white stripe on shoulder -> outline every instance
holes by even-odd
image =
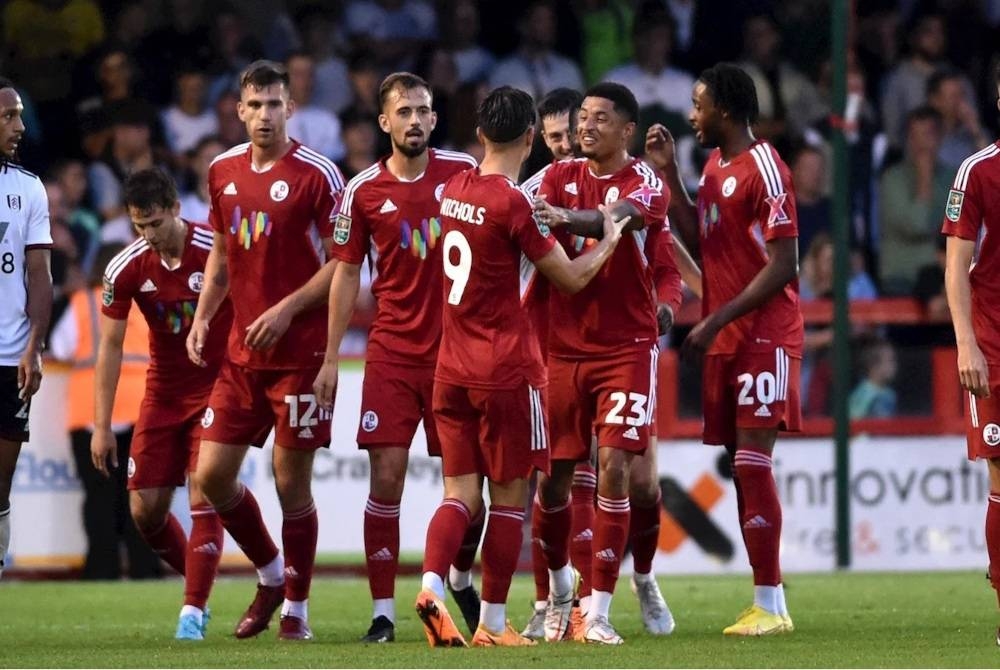
[[[444,160],[463,162],[467,163],[473,167],[477,166],[478,164],[472,156],[466,153],[440,149],[435,149],[434,152],[435,156]]]
[[[104,276],[113,283],[126,266],[135,259],[143,255],[150,248],[145,239],[140,238],[129,245],[111,260],[105,270]]]
[[[356,175],[348,182],[344,190],[339,211],[347,216],[352,216],[351,211],[354,196],[361,185],[378,177],[381,172],[381,163],[377,162]]]
[[[953,188],[960,191],[966,191],[969,176],[974,166],[980,162],[993,157],[1000,153],[1000,149],[994,143],[967,157],[960,166],[953,184]]]
[[[785,191],[782,182],[779,170],[772,153],[773,149],[766,143],[761,143],[751,148],[751,153],[763,178],[769,196],[777,196]]]
[[[325,177],[330,185],[332,192],[336,194],[344,189],[344,180],[340,171],[332,161],[300,144],[300,146],[293,155],[300,160],[317,168]]]
[[[549,163],[533,175],[525,180],[521,186],[521,190],[531,197],[535,196],[539,190],[542,183],[547,172],[553,163]]]
[[[653,169],[643,161],[640,160],[633,165],[634,169],[638,175],[642,177],[645,184],[662,192],[662,180],[658,177]]]
[[[210,165],[214,164],[217,162],[231,157],[240,155],[246,152],[251,143],[247,142],[245,143],[239,144],[225,151],[218,155],[211,161]]]

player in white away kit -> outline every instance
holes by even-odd
[[[13,83],[0,77],[0,220],[0,325],[0,575],[10,541],[10,490],[21,444],[28,439],[28,422],[31,398],[38,389],[41,381],[41,353],[51,314],[52,286],[49,264],[51,240],[46,192],[39,178],[14,163],[17,147],[26,128],[22,120],[23,105]]]

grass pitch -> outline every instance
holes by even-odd
[[[677,630],[667,638],[654,638],[643,631],[636,602],[625,578],[620,580],[612,617],[627,644],[613,649],[567,642],[524,649],[429,649],[411,605],[418,587],[416,579],[401,579],[397,586],[397,643],[365,646],[355,642],[368,626],[370,609],[366,582],[358,579],[318,579],[313,585],[309,616],[317,639],[307,644],[276,641],[276,622],[256,640],[237,641],[230,636],[233,626],[254,593],[250,579],[223,579],[217,583],[211,602],[213,616],[206,642],[183,643],[172,640],[183,587],[178,578],[156,583],[30,583],[7,581],[0,583],[0,667],[419,667],[566,667],[1000,667],[1000,651],[994,641],[998,618],[995,598],[981,571],[960,573],[792,575],[786,591],[797,630],[791,635],[749,640],[723,638],[721,632],[752,599],[748,577],[661,577],[661,586],[678,622]],[[529,616],[532,589],[529,576],[518,576],[511,591],[509,614],[519,629]]]

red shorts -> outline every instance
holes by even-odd
[[[968,419],[967,434],[967,448],[969,460],[1000,458],[1000,384],[995,385],[991,379],[990,398],[977,398],[970,393],[966,392],[966,415]]]
[[[799,396],[801,359],[789,356],[781,347],[770,352],[711,355],[705,357],[702,378],[702,403],[704,420],[703,443],[710,445],[736,445],[736,429],[777,429],[792,432],[800,431],[801,411]]]
[[[655,386],[658,349],[654,346],[649,349],[635,351],[618,356],[588,360],[571,360],[550,356],[548,360],[549,383],[550,427],[553,460],[588,461],[591,451],[591,436],[596,434],[598,447],[610,447],[641,454],[648,448],[653,431],[652,424],[655,419]]]
[[[441,447],[432,410],[433,404],[434,366],[403,366],[385,362],[366,362],[362,392],[361,414],[357,436],[359,448],[374,448],[392,446],[409,447],[419,423],[423,421],[429,456],[441,456]]]
[[[166,398],[147,393],[141,403],[138,420],[135,425],[127,469],[127,489],[132,490],[184,486],[187,473],[196,470],[199,443],[202,431],[201,423],[211,389],[181,398],[176,397]]]
[[[311,450],[330,445],[332,413],[319,407],[312,389],[312,385],[319,371],[319,367],[299,370],[260,370],[241,367],[226,360],[222,365],[202,421],[202,440],[235,445],[257,444],[262,433],[273,425],[275,432],[275,444],[287,448]]]
[[[490,389],[471,389],[437,381],[434,387],[433,408],[442,447],[442,466],[445,477],[479,473],[494,482],[503,483],[530,476],[533,469],[549,472],[549,456],[546,426],[545,389],[535,389],[526,383],[514,390]]]

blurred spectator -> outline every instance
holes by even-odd
[[[193,148],[205,137],[218,132],[218,120],[213,112],[206,104],[206,78],[202,71],[186,69],[178,73],[176,84],[177,98],[175,103],[163,112],[162,118],[167,144],[171,152],[180,157]]]
[[[433,97],[433,107],[438,120],[430,136],[430,146],[443,147],[449,146],[451,109],[455,104],[456,94],[461,85],[458,80],[457,67],[452,53],[441,46],[430,46],[422,52],[415,63],[415,73],[421,76],[430,84]]]
[[[96,62],[96,77],[101,91],[98,95],[85,99],[76,106],[81,136],[80,141],[85,156],[94,160],[103,154],[111,137],[111,116],[113,108],[127,102],[134,112],[143,116],[146,124],[154,130],[153,144],[161,137],[159,115],[155,107],[144,100],[137,99],[134,94],[134,66],[129,55],[123,48],[113,45],[104,50]]]
[[[800,250],[808,250],[815,235],[820,232],[829,232],[831,228],[831,203],[826,191],[828,183],[827,160],[822,150],[810,145],[805,145],[792,157],[791,164],[792,179],[795,187],[795,197],[798,216],[799,246]]]
[[[965,76],[956,69],[947,68],[938,71],[929,77],[927,88],[927,103],[941,115],[943,122],[943,134],[941,147],[938,156],[940,162],[950,170],[955,171],[967,157],[990,143],[990,139],[980,122],[977,106],[970,84]]]
[[[126,176],[135,170],[152,167],[154,163],[152,147],[150,142],[151,132],[147,116],[143,107],[131,101],[122,101],[111,110],[111,139],[101,158],[90,165],[88,174],[94,206],[106,223],[123,215],[122,184]]]
[[[578,66],[572,61],[554,52],[558,19],[552,2],[548,0],[536,0],[529,7],[518,23],[520,44],[516,52],[500,61],[494,69],[489,80],[491,88],[508,85],[527,91],[538,101],[550,90],[561,87],[573,88],[579,90],[583,89],[583,80]]]
[[[806,129],[824,115],[824,109],[814,84],[791,64],[781,58],[781,34],[773,18],[765,13],[749,17],[743,27],[743,54],[740,66],[744,68],[754,81],[759,105],[759,119],[755,131],[759,136],[776,142],[799,139]]]
[[[315,85],[310,103],[339,115],[352,101],[352,92],[346,63],[335,53],[335,46],[338,38],[333,14],[318,6],[309,6],[298,16],[298,23],[303,42],[303,49],[311,55],[314,61],[314,75]]]
[[[220,47],[219,41],[211,35],[201,12],[208,4],[195,0],[167,0],[165,14],[167,23],[151,33],[141,41],[134,54],[139,70],[144,74],[140,92],[145,99],[159,107],[168,106],[174,89],[173,84],[180,68],[185,67],[206,70],[215,59],[215,50]]]
[[[882,88],[888,71],[897,64],[900,41],[900,28],[901,16],[898,8],[891,1],[878,3],[860,3],[855,6],[857,12],[856,31],[853,42],[861,69],[867,74],[865,97],[871,100],[878,100],[881,96]]]
[[[180,216],[189,221],[208,223],[208,216],[210,200],[208,189],[208,170],[213,159],[228,148],[216,136],[210,136],[201,139],[197,145],[189,152],[187,188],[182,191],[179,198],[180,206]]]
[[[687,132],[690,126],[687,119],[691,106],[691,97],[695,79],[690,74],[670,65],[673,26],[668,14],[661,12],[640,16],[633,26],[633,43],[634,61],[606,72],[602,79],[620,83],[626,86],[633,92],[641,109],[640,117],[645,127],[656,123],[663,123],[676,136]],[[645,132],[636,132],[644,138]]]
[[[924,106],[911,111],[907,118],[906,129],[906,147],[903,161],[887,169],[880,179],[880,247],[879,270],[882,292],[887,295],[912,295],[919,267],[935,262],[935,244],[940,230],[943,205],[946,201],[952,173],[941,165],[938,159],[941,144],[942,122],[940,114],[932,108]]]
[[[946,247],[947,237],[939,234],[936,245],[935,263],[922,266],[918,271],[913,294],[921,303],[929,320],[949,323],[947,330],[951,331],[950,324],[950,311],[945,290]]]
[[[891,385],[897,373],[897,362],[895,350],[890,342],[880,337],[869,337],[862,340],[859,353],[862,379],[851,393],[848,402],[850,419],[877,418],[887,418],[897,415],[897,394]]]
[[[86,285],[86,276],[80,270],[81,250],[69,226],[69,211],[61,188],[56,182],[47,182],[45,186],[49,211],[51,232],[53,243],[51,261],[53,279],[54,297],[56,301]]]
[[[356,47],[361,47],[374,55],[384,72],[412,69],[413,57],[421,48],[435,39],[437,35],[437,17],[433,6],[424,0],[348,0],[344,17],[344,30]]]
[[[375,151],[377,126],[374,118],[359,112],[348,112],[342,116],[342,137],[346,155],[336,163],[346,179],[350,179],[373,164],[377,158]]]
[[[923,14],[916,18],[907,34],[908,56],[886,75],[881,101],[883,127],[891,147],[901,148],[906,140],[906,126],[907,113],[926,103],[928,79],[935,71],[945,66],[946,38],[943,16],[936,14]]]
[[[298,52],[291,55],[286,62],[289,76],[289,94],[294,103],[293,111],[287,123],[287,129],[289,136],[333,161],[339,160],[345,153],[341,138],[340,122],[337,116],[328,110],[310,103],[314,89],[314,80],[315,66],[312,56],[304,52]]]
[[[80,269],[86,277],[92,268],[100,245],[100,220],[94,212],[81,206],[87,190],[86,172],[83,164],[76,160],[60,160],[53,164],[44,180],[49,198],[50,220],[63,222],[67,227],[74,241]],[[58,215],[53,213],[58,210]]]
[[[209,92],[209,100],[214,101],[226,90],[234,86],[239,74],[248,64],[264,55],[263,47],[247,29],[244,15],[231,5],[225,5],[220,11],[216,12],[213,18],[211,30],[211,37],[214,48],[210,70],[214,76]]]
[[[73,294],[68,308],[55,325],[50,340],[51,356],[73,365],[67,395],[74,400],[69,405],[67,426],[77,473],[84,488],[82,518],[88,546],[83,573],[83,579],[116,580],[121,576],[121,550],[123,543],[128,555],[128,575],[135,580],[163,576],[160,561],[137,532],[130,516],[126,481],[133,427],[138,417],[148,363],[148,327],[138,308],[131,310],[127,324],[123,363],[112,415],[112,428],[118,443],[118,468],[113,469],[111,478],[102,477],[92,465],[90,445],[94,429],[94,381],[103,274],[105,266],[124,248],[120,245],[104,245],[87,285]]]
[[[358,51],[350,58],[348,71],[353,99],[351,107],[354,111],[365,112],[377,116],[380,112],[378,104],[378,92],[381,79],[376,64],[375,58],[369,53],[365,51]]]
[[[481,24],[478,4],[472,0],[448,0],[441,11],[442,23],[442,38],[439,43],[451,52],[457,71],[457,84],[481,82],[487,78],[496,62],[494,55],[477,43]]]
[[[227,149],[248,141],[245,124],[238,118],[237,107],[240,98],[238,92],[232,89],[227,89],[216,102],[214,108],[218,129],[218,138]]]
[[[582,47],[581,60],[584,78],[587,85],[600,81],[608,71],[628,61],[632,54],[629,37],[634,33],[635,16],[630,2],[623,0],[574,0],[574,6],[580,26]]]

